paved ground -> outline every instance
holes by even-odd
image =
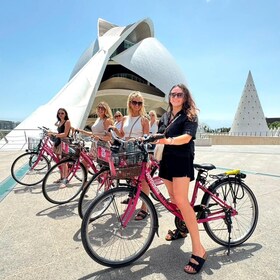
[[[206,279],[280,279],[279,245],[280,241],[278,215],[280,208],[280,146],[213,146],[211,147],[197,147],[196,158],[197,163],[209,162],[215,164],[220,171],[226,168],[240,168],[248,174],[246,181],[256,195],[259,205],[260,213],[258,225],[252,237],[242,246],[232,249],[230,257],[226,255],[226,250],[213,242],[201,228],[201,237],[209,256],[202,273],[195,276],[189,276],[183,272],[183,267],[188,259],[191,248],[189,238],[169,243],[163,240],[167,230],[174,227],[172,216],[158,206],[160,221],[160,236],[155,238],[153,244],[143,257],[132,265],[121,269],[112,269],[101,266],[91,260],[84,250],[80,238],[80,229],[81,221],[77,213],[77,200],[67,205],[59,206],[53,205],[44,199],[39,185],[31,188],[16,185],[12,190],[0,203],[0,279],[96,279],[100,280],[105,279]],[[19,153],[15,152],[0,152],[0,184],[9,176],[11,163]]]

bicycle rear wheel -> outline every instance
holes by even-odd
[[[118,184],[117,180],[112,180],[111,175],[109,168],[107,169],[103,169],[96,173],[90,180],[83,190],[80,196],[78,206],[78,211],[79,215],[82,219],[91,202],[99,195],[108,190],[117,186]]]
[[[43,181],[42,188],[44,197],[50,202],[56,204],[63,204],[71,201],[81,192],[82,188],[85,183],[87,179],[87,173],[85,167],[78,160],[68,159],[62,160],[62,161],[52,167],[48,172],[45,177]],[[67,175],[66,182],[61,180],[61,170],[66,168]]]
[[[258,205],[255,196],[250,188],[244,183],[234,178],[226,178],[215,183],[209,187],[210,191],[237,211],[237,215],[231,217],[232,224],[231,227],[231,235],[230,246],[233,247],[237,246],[245,242],[253,233],[256,227],[258,219]],[[210,238],[217,243],[223,246],[228,246],[228,228],[225,219],[219,219],[215,220],[209,221],[203,224],[206,231]],[[219,212],[217,215],[225,213],[224,209],[213,200],[210,195],[206,193],[203,197],[201,204],[206,206],[204,213],[204,217],[215,218],[215,213]]]
[[[40,183],[43,181],[44,177],[51,166],[49,161],[45,155],[41,155],[39,160],[39,153],[35,152],[28,152],[23,154],[16,158],[12,164],[11,169],[11,174],[14,180],[18,183],[22,185],[28,186],[32,186]]]
[[[125,266],[133,262],[142,256],[149,247],[158,228],[158,219],[156,211],[150,199],[142,192],[136,205],[136,209],[126,227],[122,226],[122,219],[129,205],[121,203],[126,199],[134,196],[136,188],[131,186],[129,187],[120,187],[109,190],[96,198],[90,205],[84,216],[81,229],[81,234],[83,245],[86,251],[91,258],[100,264],[111,267],[120,267]],[[144,219],[139,221],[134,219],[141,207],[143,201],[146,204],[149,215]]]

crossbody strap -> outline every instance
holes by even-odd
[[[130,130],[130,132],[128,137],[130,138],[132,131],[133,128],[136,123],[141,117],[140,115],[135,121],[132,126]]]
[[[176,116],[169,124],[166,128],[164,132],[162,133],[165,134],[166,133],[168,129],[181,115],[182,114],[180,114]]]

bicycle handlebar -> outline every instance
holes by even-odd
[[[134,139],[135,142],[142,142],[143,144],[150,143],[154,142],[159,139],[165,138],[165,135],[163,134],[152,134],[150,135]],[[111,126],[108,130],[111,134],[113,139],[123,144],[133,141],[132,139],[126,140],[119,138]]]

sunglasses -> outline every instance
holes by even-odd
[[[182,98],[184,95],[184,93],[180,92],[182,93],[170,93],[170,96],[173,98],[177,97],[178,98]]]
[[[98,106],[97,109],[105,110],[106,109],[102,106]]]
[[[58,115],[64,115],[66,113],[62,112],[58,112]]]
[[[135,106],[138,105],[138,106],[142,106],[143,102],[141,101],[137,102],[139,101],[131,101],[131,104]]]
[[[114,117],[116,118],[117,117],[121,117],[121,115],[115,115]]]

